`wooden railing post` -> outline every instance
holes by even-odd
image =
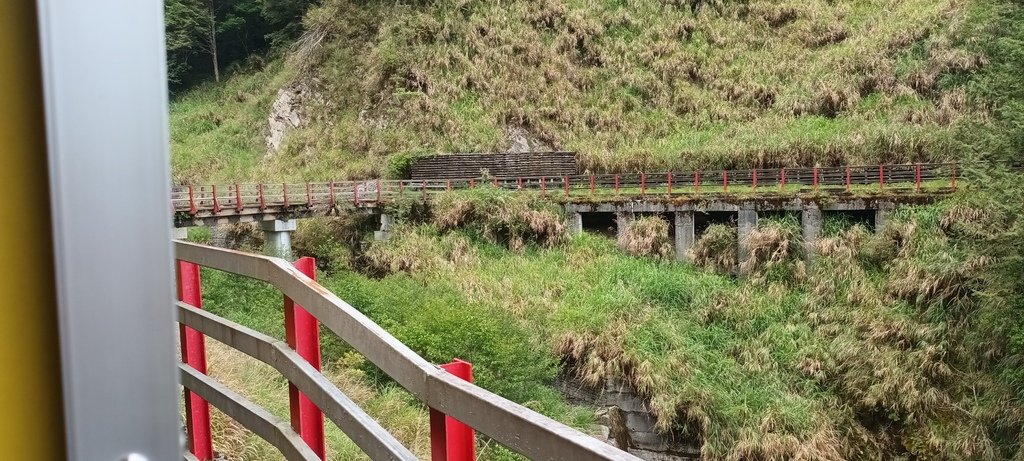
[[[184,393],[186,428],[189,451],[201,461],[213,460],[213,451],[210,424],[210,404],[194,393],[186,389]],[[177,296],[179,301],[198,308],[202,308],[202,300],[200,280],[200,267],[192,263],[177,260],[176,266],[177,278]],[[181,353],[181,361],[204,375],[207,371],[204,334],[180,324],[179,329]]]
[[[436,410],[430,409],[431,461],[475,461],[476,457],[475,450],[475,430],[459,421]],[[441,366],[441,368],[461,379],[472,383],[472,364],[455,358],[453,362]]]
[[[321,368],[321,358],[318,320],[286,296],[284,300],[284,312],[287,344],[319,372]],[[307,444],[321,459],[325,459],[324,417],[320,410],[290,382],[289,387],[289,395],[291,422],[293,428]],[[302,257],[293,264],[300,272],[315,280],[315,259],[308,257]]]

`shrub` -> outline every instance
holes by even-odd
[[[513,250],[522,250],[527,244],[534,243],[546,247],[552,247],[565,239],[566,229],[564,214],[560,207],[533,194],[516,193],[485,187],[475,190],[446,192],[437,198],[433,206],[433,222],[441,231],[446,232],[459,228],[464,229],[490,242],[503,245]]]
[[[619,247],[628,253],[637,256],[647,256],[665,259],[672,255],[672,247],[668,233],[669,227],[667,221],[660,217],[654,216],[643,216],[632,221],[620,235],[618,241]]]
[[[385,241],[375,241],[370,244],[362,259],[365,263],[364,271],[376,276],[381,276],[401,272],[409,273],[433,270],[445,267],[470,264],[474,259],[475,255],[467,240],[459,234],[449,234],[442,236],[431,226],[414,227],[407,225],[400,225],[393,229],[391,238]]]
[[[759,221],[758,228],[752,231],[745,242],[750,252],[749,259],[741,264],[741,269],[755,281],[762,281],[778,283],[797,283],[807,276],[803,259],[805,254],[799,222],[793,216],[779,219],[764,219]]]
[[[705,231],[695,242],[689,253],[690,260],[696,265],[723,274],[736,274],[738,267],[738,241],[735,227],[724,224],[714,224],[707,227]]]
[[[296,256],[310,256],[317,259],[317,265],[324,270],[336,270],[348,267],[350,259],[356,257],[361,251],[362,237],[374,227],[375,219],[370,216],[349,213],[339,217],[322,217],[300,220],[293,239],[293,245]]]

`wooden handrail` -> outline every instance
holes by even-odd
[[[282,259],[250,254],[180,241],[175,241],[177,259],[267,282],[292,299],[389,376],[427,405],[461,421],[509,448],[532,459],[638,460],[634,456],[545,416],[460,379],[425,360],[370,319]]]
[[[305,395],[365,453],[373,459],[406,460],[413,461],[418,459],[378,423],[284,342],[184,303],[178,301],[178,321],[210,337],[274,368]]]
[[[291,428],[288,422],[283,421],[207,376],[184,364],[179,364],[179,374],[183,386],[195,393],[246,428],[278,449],[288,461],[320,461],[317,456]]]

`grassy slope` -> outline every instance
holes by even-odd
[[[778,245],[801,248],[792,221],[764,221],[756,254],[764,256],[753,280],[742,283],[682,264],[624,255],[604,238],[585,235],[545,250],[531,244],[513,252],[484,240],[501,234],[494,219],[478,218],[449,233],[436,230],[451,214],[438,208],[431,225],[401,227],[392,241],[372,244],[368,258],[408,269],[379,279],[340,269],[321,277],[323,283],[434,363],[457,357],[474,362],[479,385],[581,428],[593,422],[588,413],[566,406],[549,386],[561,367],[590,383],[621,375],[647,396],[663,430],[701,441],[706,459],[1010,459],[1017,453],[1024,414],[1016,400],[1012,377],[1001,376],[1015,354],[1008,338],[1021,325],[1011,306],[985,304],[977,291],[982,265],[963,249],[964,228],[948,229],[943,220],[955,207],[917,209],[893,219],[891,231],[873,239],[860,230],[844,231],[832,224],[817,271],[810,275],[792,258],[769,263]],[[253,289],[252,283],[213,279],[208,308],[280,336],[279,296]],[[330,359],[347,356],[345,346],[329,340],[324,355]],[[488,459],[504,459],[508,453],[490,446]],[[390,389],[371,369],[363,367],[380,387]],[[464,209],[457,194],[447,205],[452,209]]]
[[[180,97],[173,104],[175,175],[180,179],[228,179],[262,176],[318,177],[389,174],[388,158],[398,153],[504,149],[508,127],[523,128],[552,146],[581,151],[586,168],[598,170],[825,164],[950,158],[950,138],[962,117],[974,114],[959,78],[983,63],[969,20],[971,10],[991,10],[990,0],[725,1],[690,12],[688,2],[547,0],[542,2],[447,1],[405,4],[329,0],[306,18],[311,46],[259,72],[237,75],[222,87],[204,86]],[[314,86],[318,94],[307,102],[308,123],[292,134],[280,154],[264,160],[265,120],[276,91],[293,80]]]
[[[436,362],[460,355],[478,362],[483,384],[572,424],[586,426],[587,416],[565,406],[546,387],[560,358],[569,357],[585,378],[620,372],[649,393],[667,428],[702,437],[706,454],[712,459],[764,459],[784,453],[810,459],[1019,459],[1024,377],[1017,357],[1024,356],[1021,272],[1020,178],[993,178],[997,193],[966,194],[954,203],[913,211],[895,224],[899,232],[887,244],[850,235],[847,242],[835,241],[819,275],[806,278],[788,265],[768,269],[768,282],[738,283],[684,266],[627,257],[600,240],[585,237],[553,249],[512,252],[475,240],[410,230],[380,251],[412,251],[407,258],[432,261],[412,271],[378,280],[339,270],[324,282]],[[221,87],[204,87],[174,103],[175,175],[180,179],[229,179],[270,175],[324,177],[343,171],[358,175],[384,169],[386,153],[414,147],[459,150],[499,144],[505,122],[498,94],[479,90],[444,111],[445,129],[430,124],[431,111],[399,101],[444,99],[446,92],[423,96],[398,91],[374,106],[396,117],[390,125],[374,128],[355,123],[359,112],[326,107],[335,125],[316,122],[277,159],[263,160],[262,132],[273,92],[295,76],[280,61],[260,72],[237,76]],[[988,116],[935,129],[972,155],[1018,156],[1024,134],[1023,16],[1018,2],[978,1],[953,5],[971,10],[966,29],[987,32],[993,38],[963,46],[984,51],[994,63],[976,76],[946,75],[946,85],[966,86],[968,99],[990,108]],[[280,336],[278,296],[238,282],[207,277],[210,308]],[[351,42],[331,39],[318,60],[320,75],[349,88],[346,107],[359,107],[370,83],[360,62],[393,62],[363,52],[388,49],[372,39],[366,49],[346,48]],[[386,423],[421,451],[422,411],[382,381],[355,379],[355,384],[376,386],[366,398],[392,406],[378,415],[408,414]],[[827,127],[858,122],[850,108],[833,118],[819,116],[792,118],[813,127],[796,138],[856,147]],[[766,120],[787,118],[768,109],[752,120],[737,120],[717,128],[698,127],[704,137],[686,138],[693,145],[715,145]],[[355,25],[348,38],[374,37],[373,5],[358,8],[329,2],[318,23],[342,13],[328,8],[342,6]],[[592,151],[596,156],[643,158],[629,143],[670,142],[646,132],[623,140],[625,148]],[[898,112],[904,99],[869,94],[856,105],[888,104]],[[772,152],[775,137],[750,135],[748,148]],[[684,161],[716,161],[711,148],[693,148]],[[605,142],[594,136],[573,138],[578,126],[566,124],[564,142]],[[333,450],[352,454],[353,446],[334,432]],[[933,129],[895,117],[893,129]],[[941,102],[915,101],[933,116],[941,111]],[[329,341],[327,357],[344,357],[345,347]],[[479,16],[488,7],[468,2],[467,19]],[[338,360],[337,373],[344,375],[358,359]],[[574,10],[609,9],[609,4],[573,4]],[[478,321],[479,329],[459,331],[465,320]],[[750,160],[749,152],[738,148],[737,165]],[[875,2],[856,3],[863,9],[879,11]],[[489,448],[488,458],[504,458],[502,451]],[[870,156],[902,151],[878,148]],[[524,105],[533,115],[547,113]],[[922,59],[900,59],[923,66]],[[426,46],[416,41],[406,51]],[[458,331],[451,343],[442,339]]]

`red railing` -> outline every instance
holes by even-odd
[[[599,440],[471,384],[472,366],[460,360],[438,367],[429,363],[364,315],[315,282],[315,261],[306,257],[292,263],[279,259],[176,241],[178,283],[177,311],[181,337],[181,361],[179,371],[184,393],[189,460],[208,461],[214,459],[210,422],[210,404],[283,452],[288,460],[316,461],[325,459],[324,420],[326,416],[372,459],[413,461],[413,454],[320,373],[319,329],[321,323],[430,408],[431,461],[474,461],[476,430],[493,440],[531,459],[578,459],[635,461],[639,459]],[[283,293],[283,311],[286,333],[285,343],[202,310],[200,266],[265,281]],[[205,340],[207,336],[273,367],[289,381],[290,427],[272,414],[206,375]]]
[[[512,191],[535,191],[546,197],[563,197],[567,200],[590,197],[720,195],[799,193],[852,193],[858,190],[894,193],[943,193],[955,190],[961,174],[956,163],[919,163],[913,164],[732,170],[538,177],[444,179],[438,180],[366,180],[271,184],[189,185],[173,187],[171,195],[172,209],[178,213],[217,215],[252,214],[270,209],[278,211],[319,208],[336,209],[339,204],[350,203],[355,207],[373,206],[400,197],[428,197],[445,191],[474,189],[484,185]],[[550,190],[564,190],[563,194],[548,194]]]

